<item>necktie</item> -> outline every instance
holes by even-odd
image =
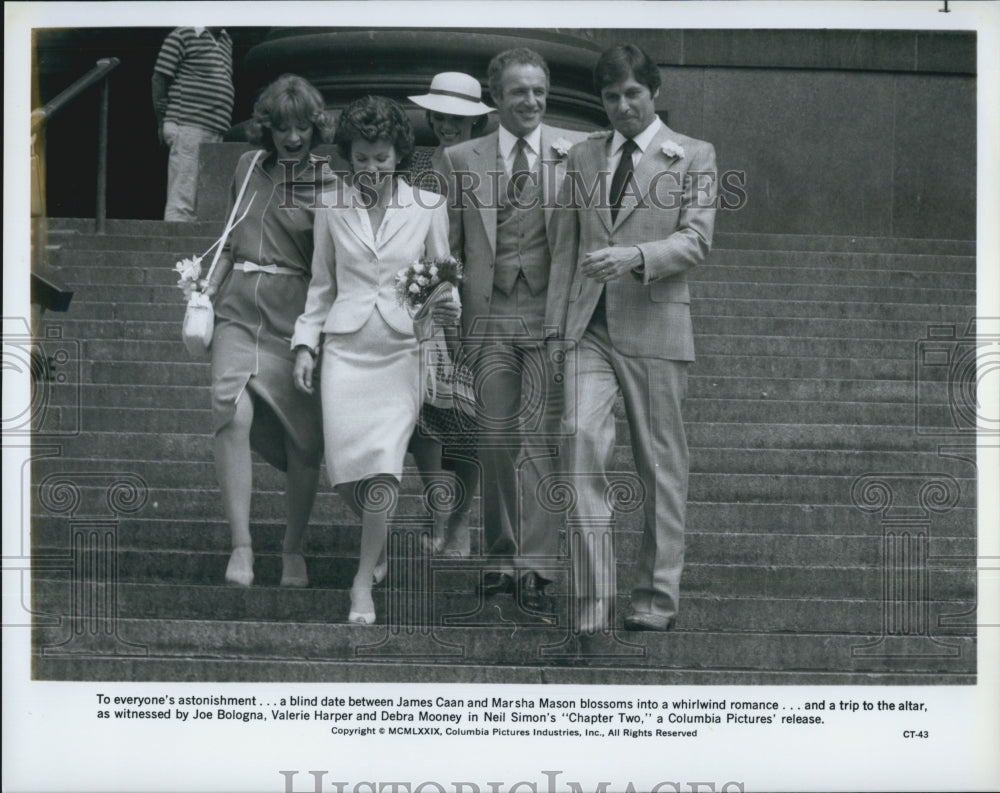
[[[530,171],[526,152],[527,142],[524,138],[518,137],[516,144],[517,152],[512,167],[511,180],[514,186],[515,193],[519,196],[530,175]]]
[[[633,153],[638,147],[634,140],[627,138],[621,148],[621,157],[612,178],[610,195],[611,203],[611,218],[614,223],[620,208],[625,186],[633,172]]]

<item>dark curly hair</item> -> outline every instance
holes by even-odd
[[[284,74],[263,89],[255,103],[252,118],[247,127],[247,136],[250,142],[263,147],[270,152],[275,151],[272,133],[272,127],[288,124],[311,124],[313,128],[313,146],[323,142],[330,142],[333,137],[333,121],[325,111],[323,98],[319,91],[302,77],[292,74]]]
[[[396,172],[408,170],[414,147],[414,133],[405,111],[394,100],[381,96],[367,96],[353,102],[344,109],[338,119],[334,141],[342,157],[350,163],[352,144],[357,140],[362,139],[372,143],[380,140],[388,142],[393,146],[397,159]]]

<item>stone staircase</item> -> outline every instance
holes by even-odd
[[[366,628],[344,624],[360,532],[353,516],[327,485],[320,488],[307,543],[310,589],[280,589],[281,477],[256,462],[253,512],[257,581],[248,591],[222,585],[229,544],[212,463],[208,365],[190,362],[178,337],[184,302],[171,269],[175,260],[206,249],[219,224],[111,220],[103,237],[89,232],[90,220],[50,221],[53,263],[76,292],[69,313],[45,315],[44,346],[57,349],[37,390],[31,509],[34,675],[42,680],[401,681],[564,683],[975,683],[976,494],[974,442],[961,401],[970,373],[942,363],[941,349],[958,351],[975,310],[975,256],[972,242],[719,234],[711,260],[692,276],[697,351],[686,412],[692,464],[682,610],[675,632],[666,635],[615,633],[578,640],[569,629],[566,598],[560,597],[555,621],[539,619],[504,597],[478,602],[478,535],[472,560],[426,559],[416,549],[429,521],[416,472],[408,469],[393,524],[391,576],[375,599],[381,625]],[[617,537],[620,588],[627,593],[630,562],[638,548],[638,515],[624,512]],[[619,414],[620,469],[631,469],[625,425]],[[561,570],[556,581],[565,596],[568,575]]]

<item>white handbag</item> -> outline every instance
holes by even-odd
[[[208,356],[214,332],[214,309],[210,298],[200,291],[195,291],[189,297],[183,321],[181,334],[183,342],[190,356],[196,360],[205,360]],[[254,167],[264,151],[258,151],[251,162],[230,215],[223,234],[214,247],[216,248],[212,263],[204,280],[210,281],[226,241],[231,231],[239,221],[234,222],[237,211],[241,203]],[[245,211],[240,220],[247,215]]]

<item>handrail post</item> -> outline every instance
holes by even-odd
[[[97,190],[95,216],[96,233],[102,234],[106,233],[107,198],[107,169],[108,135],[109,85],[109,79],[106,74],[101,83],[101,92],[99,116],[97,167]]]

